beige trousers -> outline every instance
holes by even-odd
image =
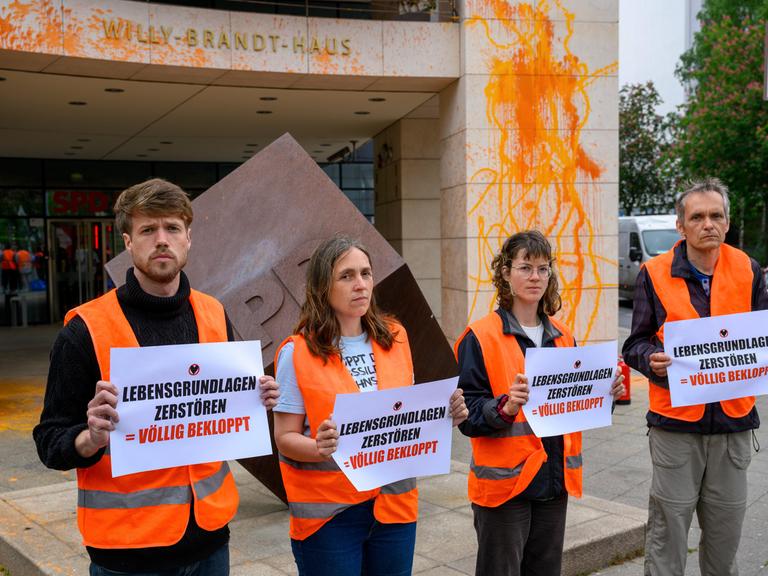
[[[747,497],[747,469],[751,459],[751,431],[710,435],[670,432],[652,426],[649,436],[653,473],[650,491],[648,524],[646,536],[645,576],[684,576],[687,555],[687,538],[694,509],[702,532],[698,548],[701,576],[737,576],[736,554],[739,544]]]

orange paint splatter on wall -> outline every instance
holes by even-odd
[[[62,50],[62,18],[59,3],[55,3],[49,0],[37,0],[29,2],[15,0],[0,8],[0,49],[4,49],[59,54]]]
[[[567,12],[559,0],[514,5],[502,0],[476,0],[469,5],[475,15],[467,20],[466,25],[483,27],[488,46],[487,55],[489,79],[484,91],[488,124],[493,128],[489,166],[479,169],[470,180],[482,184],[480,195],[472,200],[467,216],[478,226],[477,270],[469,273],[474,294],[468,315],[473,318],[483,294],[493,288],[490,261],[506,237],[523,229],[537,228],[550,238],[555,247],[564,305],[562,318],[572,329],[576,323],[576,312],[580,305],[589,306],[587,323],[579,328],[578,339],[588,340],[599,311],[601,294],[608,285],[603,281],[599,265],[607,260],[598,251],[592,213],[584,205],[584,193],[597,191],[597,181],[605,170],[600,161],[590,155],[581,143],[582,131],[590,115],[588,88],[596,79],[617,72],[617,62],[591,73],[586,63],[570,51],[574,14]],[[555,25],[549,15],[553,8],[564,18],[565,34],[556,41]],[[583,299],[585,289],[594,289],[594,298]],[[496,31],[511,39],[502,43],[495,38]]]

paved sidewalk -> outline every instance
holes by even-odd
[[[88,562],[77,531],[75,514],[76,486],[73,481],[0,494],[0,563],[10,569],[12,576],[47,574],[86,574]],[[471,510],[466,499],[466,464],[454,462],[452,474],[421,481],[420,516],[418,526],[414,573],[425,576],[474,574],[475,541]],[[241,497],[241,504],[237,517],[231,524],[231,559],[233,576],[272,576],[296,574],[287,533],[288,515],[284,505],[238,465],[233,466]],[[620,554],[622,546],[637,546],[643,530],[643,513],[637,509],[588,496],[568,511],[566,574],[575,575]]]
[[[56,328],[0,329],[0,458],[0,565],[10,569],[12,576],[47,574],[87,574],[87,562],[76,526],[74,473],[47,470],[39,462],[29,433],[39,414],[47,369],[47,351],[57,329]],[[647,389],[641,378],[633,378],[632,405],[616,407],[613,426],[584,433],[585,494],[582,500],[571,499],[569,506],[564,575],[587,574],[628,554],[636,554],[641,550],[650,478],[650,469],[644,415],[647,408]],[[468,440],[457,433],[454,442],[452,474],[420,481],[421,497],[414,572],[422,576],[474,574],[475,540],[471,512],[466,496],[466,476],[470,452]],[[241,506],[232,528],[232,575],[275,576],[295,573],[287,532],[287,508],[238,465],[233,465],[241,495]],[[768,529],[768,462],[762,452],[754,457],[749,474],[750,498],[738,560],[742,576],[767,575],[768,551],[764,544]],[[633,560],[594,573],[616,576],[641,576],[642,560]],[[698,574],[696,553],[699,528],[693,527],[689,544],[692,551],[686,575]],[[768,414],[768,400],[764,397],[757,402],[762,414]],[[768,448],[768,435],[762,430],[757,434],[761,444]]]
[[[636,375],[633,379],[632,402],[631,406],[617,406],[614,415],[614,425],[610,428],[598,429],[585,433],[585,493],[647,511],[651,466],[644,417],[648,406],[647,383]],[[768,537],[768,458],[765,453],[768,449],[768,430],[764,426],[756,431],[756,438],[762,449],[754,455],[748,472],[748,505],[737,559],[740,576],[768,576],[768,549],[765,542]],[[694,516],[688,542],[689,555],[685,576],[699,575],[698,544],[700,533],[697,520]],[[643,576],[643,559],[640,557],[621,565],[599,570],[595,575],[606,576]],[[762,396],[757,399],[758,412],[768,419],[768,397]]]

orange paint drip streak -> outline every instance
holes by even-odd
[[[598,77],[616,72],[618,64],[613,63],[590,74],[587,65],[571,52],[570,43],[574,33],[574,14],[567,11],[560,0],[555,1],[556,9],[564,15],[566,30],[558,48],[565,54],[558,59],[554,52],[554,25],[549,17],[550,3],[544,0],[534,8],[530,3],[511,6],[503,0],[476,0],[472,5],[493,16],[497,27],[499,23],[513,40],[509,44],[495,39],[487,18],[477,15],[466,21],[467,26],[481,25],[488,43],[490,79],[485,89],[487,120],[499,133],[490,145],[494,151],[494,168],[482,167],[471,176],[470,183],[482,178],[488,182],[469,209],[468,217],[476,219],[478,235],[476,256],[478,260],[476,274],[469,275],[473,291],[468,319],[473,317],[481,292],[493,287],[490,260],[504,238],[523,229],[537,226],[550,237],[557,250],[564,305],[564,320],[573,329],[584,289],[595,290],[586,325],[581,327],[580,339],[588,339],[598,313],[603,288],[608,287],[600,278],[598,262],[607,260],[596,254],[594,229],[576,187],[576,181],[596,183],[604,169],[581,145],[580,136],[592,112],[587,89]],[[590,271],[594,281],[585,286],[586,271]],[[546,221],[542,206],[552,211]],[[566,252],[563,248],[566,239],[573,248]]]

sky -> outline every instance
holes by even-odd
[[[672,110],[684,101],[684,89],[673,73],[681,55],[686,50],[686,6],[689,0],[619,0],[619,84],[641,83],[649,80],[653,81],[664,103],[656,109],[662,115]]]

